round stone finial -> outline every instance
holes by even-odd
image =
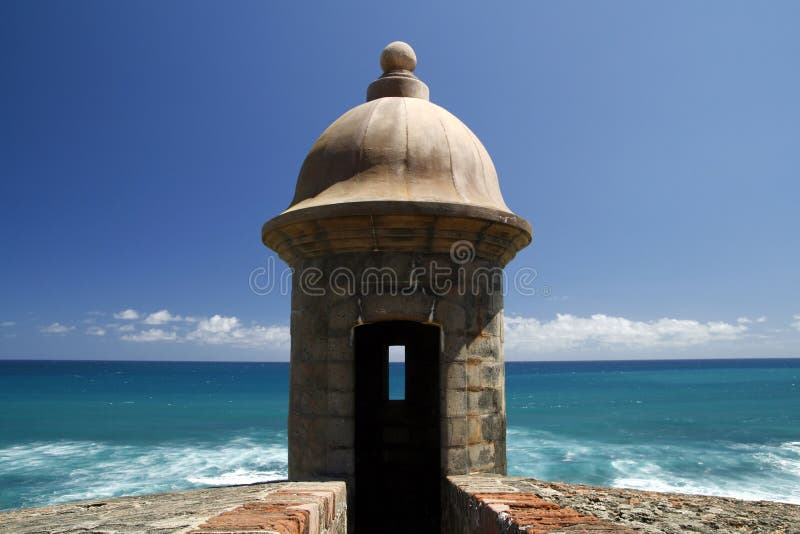
[[[417,63],[416,55],[412,47],[406,43],[401,41],[394,41],[386,46],[381,54],[380,61],[381,68],[385,74],[396,70],[401,70],[414,71]]]

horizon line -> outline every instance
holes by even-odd
[[[701,357],[679,358],[632,358],[610,359],[578,359],[558,360],[554,359],[532,360],[504,360],[503,363],[608,363],[631,362],[657,362],[712,361],[774,360],[800,360],[800,356],[751,356],[747,357]],[[193,360],[155,359],[111,359],[89,358],[82,359],[72,358],[37,357],[27,358],[8,358],[0,356],[0,362],[102,362],[125,363],[274,363],[289,364],[291,360]]]

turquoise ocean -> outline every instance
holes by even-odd
[[[138,494],[219,485],[284,479],[287,468],[287,435],[288,363],[236,363],[69,361],[0,361],[0,509],[45,505],[79,499]],[[800,503],[800,359],[589,362],[509,362],[507,366],[508,474],[562,481]]]

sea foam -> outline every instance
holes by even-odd
[[[167,443],[155,446],[140,446],[78,441],[40,442],[16,445],[0,449],[0,477],[8,479],[24,479],[28,482],[20,495],[3,495],[6,490],[0,488],[0,495],[6,503],[13,496],[17,506],[36,506],[76,500],[125,495],[135,495],[205,486],[255,483],[287,478],[287,450],[284,444],[270,443],[265,439],[254,436],[245,436],[214,444]],[[47,492],[40,491],[43,486],[48,488]]]
[[[565,437],[546,432],[519,428],[510,428],[508,438],[509,474],[550,480],[666,492],[713,495],[750,500],[766,500],[800,504],[800,442],[787,442],[774,444],[704,443],[622,444]]]

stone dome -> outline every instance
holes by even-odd
[[[386,46],[381,56],[382,75],[367,89],[367,102],[346,112],[326,129],[312,147],[300,170],[293,199],[288,209],[264,225],[262,240],[289,262],[299,258],[338,252],[358,252],[359,232],[353,228],[345,250],[332,241],[324,220],[354,223],[359,218],[369,217],[369,250],[401,250],[412,245],[388,238],[376,244],[375,216],[411,216],[414,220],[392,220],[401,227],[386,230],[430,235],[430,224],[441,226],[441,218],[451,218],[450,224],[483,227],[477,234],[460,237],[479,239],[490,225],[497,242],[493,252],[483,254],[494,258],[501,252],[503,264],[532,240],[530,224],[510,211],[501,194],[496,170],[488,153],[474,133],[460,120],[443,108],[430,102],[428,87],[413,74],[417,57],[411,47],[399,41]],[[443,243],[422,249],[434,253],[444,247]],[[326,242],[313,243],[311,233]],[[459,237],[451,232],[446,239]],[[342,229],[341,223],[331,229]]]
[[[469,128],[448,111],[424,99],[403,97],[382,97],[351,109],[329,126],[313,146],[300,171],[291,210],[344,202],[373,201],[418,201],[473,205],[509,212],[500,192],[497,174],[489,154]]]

